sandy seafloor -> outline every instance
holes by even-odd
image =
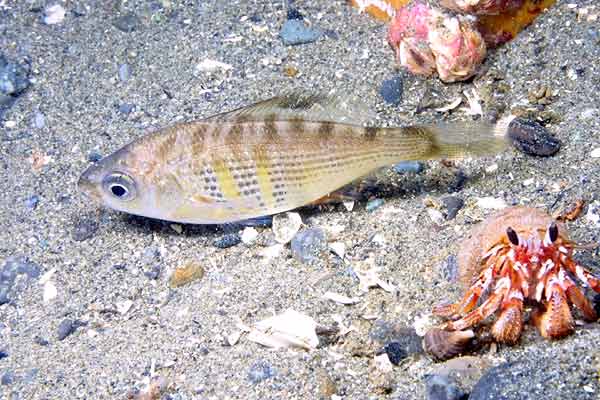
[[[401,106],[385,105],[378,91],[382,81],[398,74],[385,39],[386,27],[340,1],[298,1],[293,4],[314,25],[328,32],[318,42],[297,46],[284,46],[277,34],[287,15],[282,2],[252,1],[172,1],[166,9],[157,1],[66,1],[67,16],[61,24],[44,25],[40,10],[54,2],[0,1],[0,48],[9,60],[31,60],[33,84],[3,116],[0,137],[0,265],[11,256],[24,256],[39,266],[42,273],[52,270],[58,296],[44,303],[41,279],[19,276],[11,293],[11,302],[0,306],[0,349],[9,355],[0,360],[0,375],[9,374],[0,388],[0,398],[21,399],[124,398],[137,389],[144,389],[149,374],[164,377],[169,384],[161,398],[186,399],[215,399],[318,398],[328,374],[341,398],[425,399],[424,377],[438,365],[422,354],[410,354],[388,377],[389,394],[379,394],[372,382],[372,356],[357,354],[356,348],[378,348],[367,340],[375,325],[411,327],[438,302],[457,299],[462,290],[442,274],[441,262],[456,251],[472,224],[492,212],[474,205],[477,198],[489,196],[554,212],[580,199],[600,201],[600,159],[589,157],[592,149],[600,147],[600,54],[599,23],[578,19],[577,10],[595,1],[560,2],[513,41],[488,55],[482,75],[469,83],[446,85],[401,73],[405,87]],[[288,245],[276,259],[264,260],[260,243],[218,249],[212,243],[223,235],[223,228],[183,226],[180,234],[164,223],[102,210],[86,201],[76,190],[76,180],[89,163],[90,152],[106,155],[150,129],[185,120],[193,120],[291,90],[335,91],[358,95],[377,112],[379,123],[391,125],[448,118],[429,109],[414,113],[424,97],[436,93],[442,106],[467,89],[498,91],[498,81],[504,92],[483,108],[505,107],[504,113],[528,106],[528,91],[546,84],[555,94],[548,105],[530,114],[545,119],[547,128],[563,143],[559,153],[549,158],[535,158],[511,149],[496,157],[459,161],[453,169],[431,161],[420,174],[383,173],[380,184],[384,205],[370,213],[360,201],[351,213],[340,206],[300,212],[307,227],[344,227],[334,240],[347,245],[344,263],[331,253],[316,265],[304,265],[293,259]],[[487,345],[472,355],[485,365],[517,362],[500,398],[593,399],[600,397],[600,323],[581,323],[571,337],[549,343],[528,324],[518,346],[500,346],[493,354]],[[290,308],[311,316],[322,326],[336,326],[332,316],[338,314],[359,330],[335,342],[324,338],[314,352],[271,350],[242,338],[233,346],[224,345],[226,336],[235,331],[238,319],[250,324]],[[438,200],[448,195],[458,169],[468,176],[463,188],[453,194],[467,203],[455,219],[435,224],[426,210],[427,199]],[[350,268],[370,258],[381,268],[381,276],[398,286],[396,295],[376,288],[362,294]],[[167,282],[174,267],[195,259],[207,269],[204,278],[185,287],[170,289]],[[600,227],[583,217],[569,223],[572,238],[583,243],[600,243]],[[358,305],[344,307],[321,298],[326,291],[361,297]],[[131,12],[139,18],[138,28],[128,34],[115,28],[112,21]],[[231,71],[206,73],[195,67],[206,58],[231,64]],[[575,257],[592,270],[600,271],[598,250],[581,250]],[[58,325],[65,319],[77,320],[81,326],[63,340],[57,340]],[[99,228],[85,241],[74,241],[74,227],[96,222]],[[29,159],[35,151],[52,159],[36,172]],[[270,375],[258,383],[248,378],[258,365]],[[131,78],[122,82],[117,71],[124,62],[131,67]],[[36,209],[27,208],[25,200],[34,194],[40,198]],[[300,74],[292,78],[283,73],[286,66],[296,67]],[[122,103],[136,105],[127,116],[118,110]],[[127,299],[133,303],[125,314],[115,311]],[[453,119],[469,119],[459,108],[449,116]],[[257,228],[261,239],[270,236],[271,228]],[[34,123],[36,112],[44,115],[44,127]],[[145,273],[160,266],[157,280]]]

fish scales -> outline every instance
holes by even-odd
[[[318,97],[295,102],[293,98],[284,102],[274,99],[249,107],[199,121],[179,124],[142,137],[90,167],[80,178],[79,187],[91,197],[117,210],[171,221],[195,223],[223,223],[277,213],[305,205],[321,198],[380,167],[401,161],[494,153],[503,148],[505,141],[505,126],[484,125],[438,125],[395,128],[365,127],[344,121],[338,122],[311,115],[297,115],[298,110],[313,105],[311,101],[324,100]]]

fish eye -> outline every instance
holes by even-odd
[[[125,201],[133,200],[136,196],[136,186],[134,181],[131,177],[126,174],[119,172],[113,172],[105,177],[103,181],[103,189],[107,192],[113,197],[120,200]]]

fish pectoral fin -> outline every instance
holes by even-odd
[[[204,121],[211,122],[225,122],[234,120],[255,121],[263,121],[267,119],[285,120],[300,119],[317,122],[332,122],[362,125],[375,118],[359,96],[352,97],[340,94],[327,94],[296,92],[291,92],[286,94],[256,103],[252,105],[206,118]]]
[[[216,203],[214,199],[210,197],[198,194],[191,196],[190,199],[192,203],[202,205],[211,204]]]

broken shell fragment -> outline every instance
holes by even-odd
[[[452,16],[420,2],[416,2],[399,9],[388,30],[388,42],[395,52],[399,63],[413,73],[428,76],[436,71],[443,82],[450,82],[465,80],[473,76],[486,54],[486,45],[482,37],[470,20],[462,16]]]
[[[423,349],[436,360],[441,361],[454,357],[464,352],[470,344],[471,340],[475,336],[473,330],[457,331],[448,331],[437,328],[431,328],[425,335],[423,341]]]

